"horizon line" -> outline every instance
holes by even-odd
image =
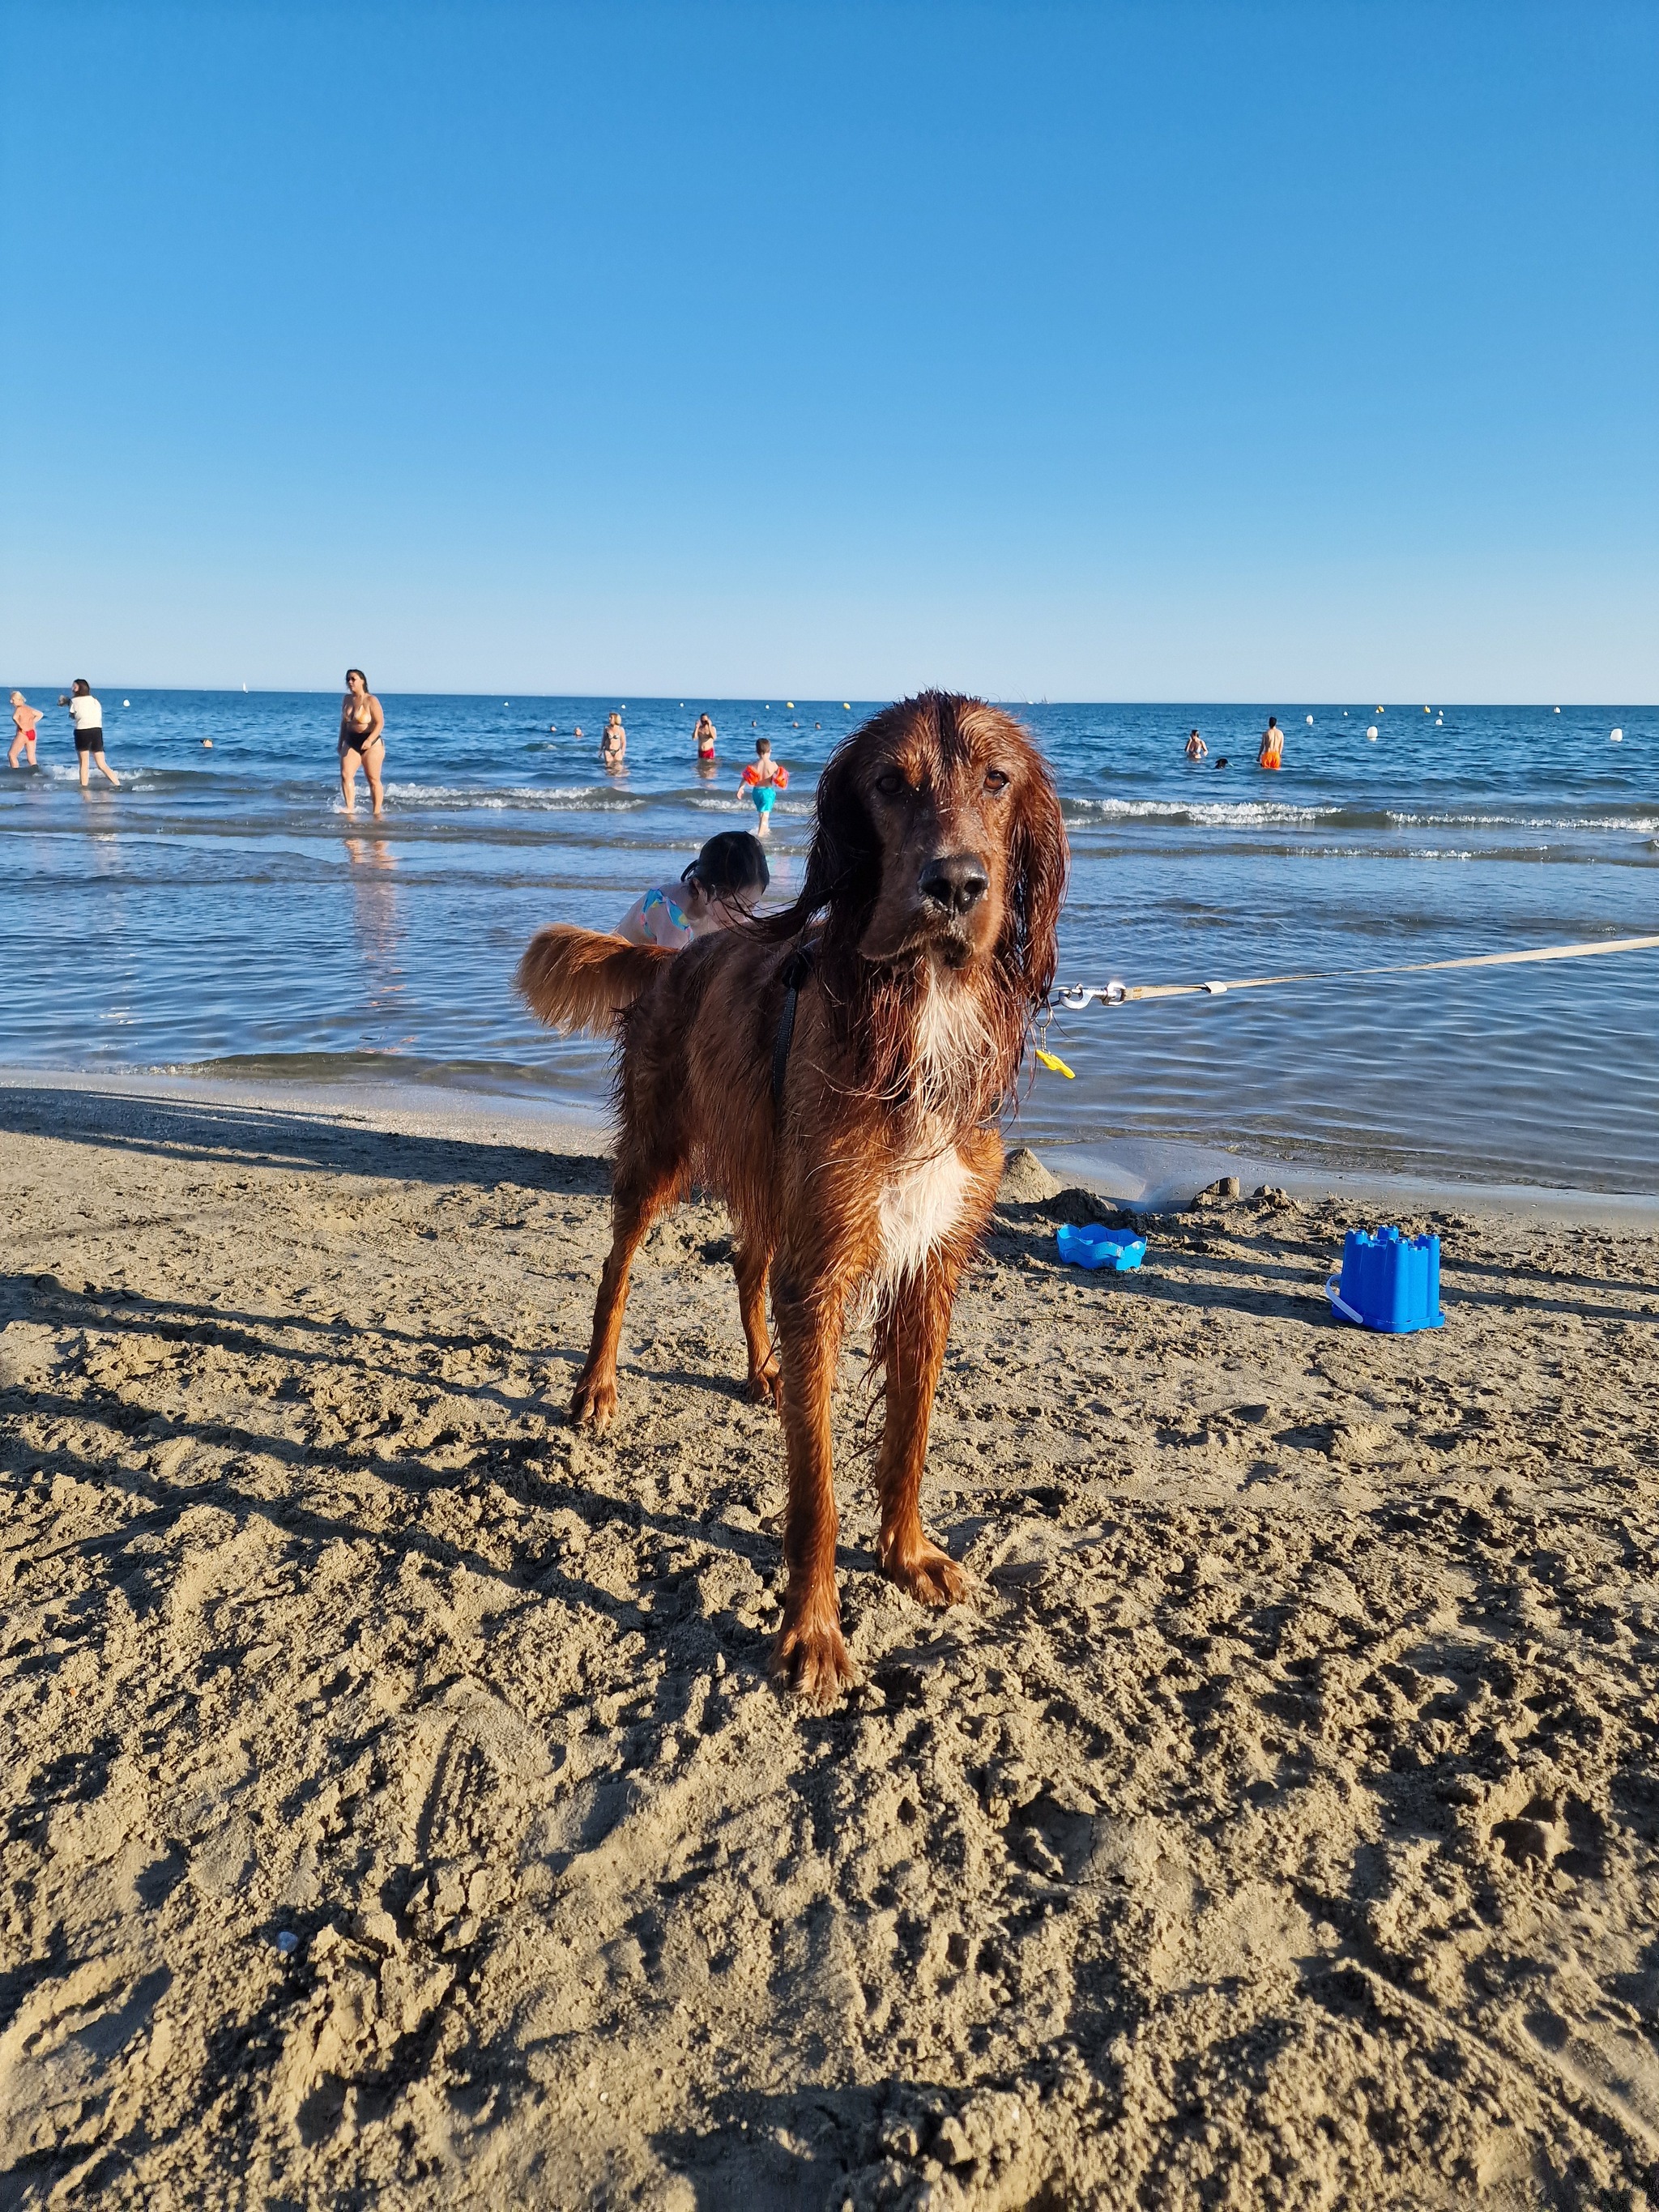
[[[1245,707],[1277,712],[1270,695],[1200,697],[1178,695],[1106,697],[1012,695],[970,690],[955,694],[1000,708],[1062,707],[1189,707],[1198,708]],[[1419,711],[1447,708],[1502,708],[1546,711],[1656,710],[1659,701],[1514,699],[1442,696],[1427,703],[1410,694],[1362,711],[1387,711],[1389,707],[1411,706]],[[126,689],[140,693],[179,693],[199,696],[332,698],[343,694],[341,687],[167,684],[115,684],[105,682],[105,690]],[[636,692],[634,702],[642,707],[671,705],[689,711],[694,704],[762,706],[763,711],[789,711],[803,702],[765,699],[763,694],[701,692],[678,702],[669,694]],[[520,702],[614,702],[621,711],[628,708],[618,690],[613,692],[523,690],[515,695]],[[495,691],[425,687],[400,690],[385,687],[374,696],[392,698],[491,699]],[[847,711],[885,706],[918,692],[873,694],[848,704],[824,696],[806,698],[805,704]],[[1273,695],[1301,708],[1337,706],[1340,699],[1287,694]],[[54,683],[19,684],[4,688],[43,692],[55,690]],[[1374,695],[1349,693],[1350,702]]]

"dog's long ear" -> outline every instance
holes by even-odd
[[[1057,958],[1057,924],[1065,894],[1070,854],[1060,804],[1046,766],[1032,749],[1017,799],[1009,848],[1009,929],[1005,934],[1006,956],[1031,1006],[1042,1002],[1053,984]]]
[[[800,892],[790,908],[767,923],[769,933],[793,935],[817,914],[824,914],[822,950],[828,959],[853,952],[860,940],[879,890],[881,848],[858,785],[858,772],[863,756],[857,740],[844,744],[831,758],[820,778],[817,792],[815,830]]]

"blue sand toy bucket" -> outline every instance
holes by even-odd
[[[1440,1306],[1440,1251],[1438,1237],[1431,1234],[1408,1239],[1395,1226],[1383,1226],[1374,1231],[1349,1231],[1346,1237],[1341,1273],[1328,1279],[1325,1291],[1334,1310],[1356,1324],[1382,1333],[1402,1334],[1443,1326],[1444,1316]]]
[[[1146,1239],[1131,1231],[1092,1224],[1074,1227],[1066,1224],[1057,1228],[1058,1252],[1064,1261],[1090,1269],[1112,1268],[1120,1272],[1139,1268],[1146,1250]]]

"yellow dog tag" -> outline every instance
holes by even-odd
[[[1036,1052],[1036,1060],[1045,1067],[1070,1079],[1075,1079],[1074,1072],[1057,1057],[1038,1048]]]

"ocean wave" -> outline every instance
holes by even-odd
[[[751,816],[754,811],[751,801],[741,797],[725,799],[705,793],[690,795],[685,802],[696,811]],[[787,816],[800,818],[810,817],[814,812],[814,803],[805,801],[778,800],[772,810],[775,816]]]
[[[650,803],[654,794],[604,786],[559,787],[459,787],[387,782],[384,787],[387,799],[404,804],[460,806],[489,811],[507,810],[622,811],[636,810]]]
[[[1569,833],[1649,836],[1659,830],[1659,816],[1593,814],[1542,817],[1518,812],[1417,811],[1346,805],[1301,805],[1278,800],[1205,801],[1093,799],[1062,794],[1062,811],[1068,820],[1080,822],[1149,821],[1182,826],[1376,829],[1493,829],[1514,831],[1533,830]]]

